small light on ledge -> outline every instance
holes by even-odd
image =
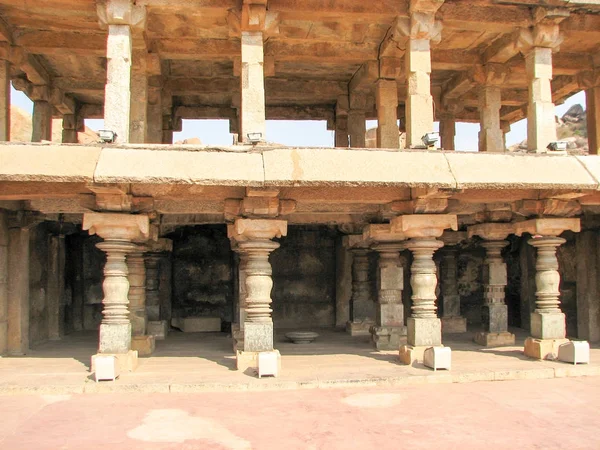
[[[117,136],[118,135],[114,132],[110,130],[99,130],[98,132],[99,138],[101,143],[114,143]]]
[[[263,137],[261,132],[257,132],[253,133],[249,133],[248,132],[247,137],[250,143],[254,145],[260,142],[261,142]]]
[[[566,152],[568,145],[569,144],[565,141],[554,141],[556,142],[551,142],[547,147],[548,150],[555,152]]]
[[[428,148],[434,147],[435,145],[439,140],[439,133],[437,132],[428,132],[421,138],[424,145]]]

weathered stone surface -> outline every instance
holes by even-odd
[[[149,356],[154,352],[155,348],[155,337],[151,335],[143,335],[139,336],[132,336],[131,341],[131,349],[138,352],[138,356],[142,357]]]
[[[564,344],[570,341],[567,339],[538,339],[531,337],[526,339],[524,346],[524,354],[530,358],[542,360],[555,360],[558,355],[559,347]]]
[[[507,332],[494,333],[486,332],[479,332],[475,334],[474,340],[477,344],[488,347],[510,346],[515,344],[515,335],[511,333]]]
[[[147,333],[152,336],[153,336],[155,340],[162,340],[166,339],[169,330],[169,326],[167,320],[163,320],[159,321],[149,321],[147,325]]]
[[[218,317],[189,317],[185,318],[171,318],[171,324],[172,326],[179,329],[184,332],[217,332],[221,331],[221,319]]]

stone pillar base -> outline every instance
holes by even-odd
[[[117,373],[130,372],[134,371],[138,365],[138,352],[134,350],[131,350],[126,353],[121,353],[117,354],[113,353],[99,353],[91,356],[91,365],[90,372],[93,373],[95,372],[95,358],[98,356],[107,356],[107,355],[116,357],[115,362],[118,366]]]
[[[127,323],[108,324],[100,323],[99,332],[99,353],[120,354],[124,354],[131,350],[130,344],[132,331],[131,322],[125,322]]]
[[[396,327],[390,326],[380,326],[382,327],[373,326],[370,330],[372,338],[372,341],[378,350],[398,350],[401,344],[405,344],[406,340],[407,330],[405,326]]]
[[[367,336],[371,335],[370,329],[374,326],[374,321],[367,320],[360,322],[348,322],[346,326],[346,331],[352,336]]]
[[[442,333],[446,334],[463,333],[467,332],[467,322],[466,318],[459,316],[453,317],[442,317]]]
[[[155,348],[155,340],[154,336],[150,335],[143,335],[141,336],[132,336],[131,342],[131,346],[132,350],[137,351],[139,357],[150,356],[154,352]]]
[[[564,338],[560,339],[539,339],[530,337],[525,340],[524,349],[524,354],[530,358],[542,360],[548,359],[549,360],[555,360],[558,356],[558,348],[563,344],[569,342],[569,339]]]
[[[168,322],[165,320],[160,321],[149,321],[147,327],[147,333],[152,336],[153,336],[155,340],[164,340],[168,334],[169,328]]]
[[[423,346],[427,347],[434,346],[442,346],[441,331],[441,320],[437,318],[420,318],[410,317],[407,322],[408,324],[407,331],[409,344],[418,347]]]
[[[274,333],[273,322],[247,322],[244,324],[243,337],[244,352],[252,352],[273,351]]]
[[[262,352],[257,352],[241,351],[237,350],[236,353],[236,367],[238,371],[244,372],[248,369],[252,369],[258,371],[258,355]],[[281,356],[278,350],[274,350],[268,353],[276,353],[279,367],[278,371],[281,373]]]
[[[239,351],[243,351],[244,347],[244,331],[240,329],[239,323],[233,323],[231,331],[232,337],[233,349],[234,353],[239,350]]]
[[[493,347],[515,345],[515,335],[511,333],[507,332],[494,333],[486,332],[477,332],[474,338],[474,342],[480,345],[488,347]]]
[[[432,346],[423,346],[401,345],[399,352],[400,362],[403,364],[410,365],[414,362],[423,362],[425,350]],[[445,347],[440,345],[434,347]]]
[[[531,332],[532,336],[539,339],[548,340],[564,339],[566,335],[566,321],[564,313],[545,313],[533,312],[531,315]]]

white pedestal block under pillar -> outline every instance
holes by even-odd
[[[430,347],[425,350],[423,358],[423,364],[427,367],[431,368],[435,371],[439,369],[451,370],[451,351],[450,347]]]
[[[558,352],[558,359],[561,361],[574,364],[582,363],[587,364],[590,362],[590,347],[588,341],[572,341],[560,345]]]

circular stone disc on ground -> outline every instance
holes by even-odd
[[[318,333],[305,331],[300,331],[296,332],[289,332],[285,334],[285,337],[291,341],[296,344],[306,344],[310,343],[316,339],[319,335]]]

